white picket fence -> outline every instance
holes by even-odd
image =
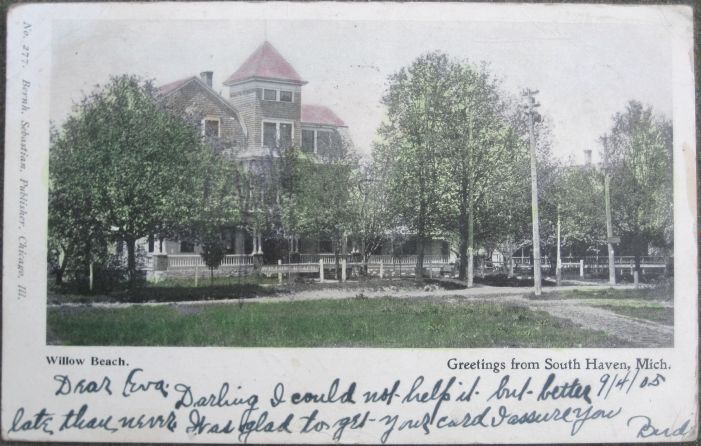
[[[368,262],[369,265],[377,265],[381,263],[388,265],[394,264],[409,265],[416,265],[418,257],[417,255],[402,255],[398,256],[390,255],[369,255]],[[324,264],[334,264],[336,261],[335,254],[331,253],[322,253],[318,254],[300,254],[300,263],[318,263],[321,259]],[[434,255],[424,255],[424,264],[446,264],[451,262],[448,256]],[[348,264],[353,263],[353,255],[346,255],[345,257]],[[341,255],[339,261],[345,256]]]
[[[178,255],[168,255],[168,268],[184,268],[207,267],[202,257],[203,256],[190,254],[186,255],[180,254]],[[220,267],[236,267],[249,265],[253,265],[253,257],[245,254],[236,254],[234,255],[226,255],[223,260]]]
[[[403,255],[399,256],[387,255],[370,255],[367,264],[376,265],[381,263],[387,265],[397,264],[406,265],[416,265],[418,259],[418,255]],[[423,265],[436,264],[449,264],[451,259],[447,256],[435,255],[425,255],[423,261]]]
[[[334,264],[336,261],[334,253],[321,253],[317,254],[300,254],[300,263],[311,263],[318,264],[320,260],[325,264]],[[346,261],[350,263],[352,259],[352,255],[346,255]],[[345,256],[339,256],[339,261]]]

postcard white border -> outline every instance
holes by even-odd
[[[111,374],[123,380],[124,370],[49,368],[46,363],[46,354],[121,356],[156,378],[202,383],[230,380],[249,390],[268,395],[276,382],[284,382],[289,389],[321,389],[337,376],[344,382],[356,381],[359,388],[377,390],[399,379],[407,383],[420,374],[432,381],[460,374],[445,367],[450,357],[508,360],[512,357],[529,359],[591,357],[633,361],[637,357],[664,358],[670,365],[667,390],[650,393],[639,392],[610,400],[608,406],[621,406],[626,414],[648,413],[671,425],[689,417],[694,425],[687,438],[696,438],[697,402],[697,234],[693,31],[691,8],[683,6],[655,6],[380,3],[368,4],[325,2],[311,4],[285,3],[254,3],[30,4],[11,7],[8,19],[3,288],[2,435],[6,439],[18,406],[34,412],[44,405],[65,409],[76,406],[77,399],[52,397],[55,387],[53,375],[63,370],[86,377]],[[46,260],[49,104],[52,24],[53,20],[107,18],[111,20],[156,19],[214,20],[235,15],[237,19],[405,20],[450,20],[481,21],[638,24],[666,22],[673,31],[674,97],[674,171],[675,307],[674,348],[658,349],[317,349],[64,347],[46,345]],[[390,443],[550,442],[627,442],[636,440],[622,417],[570,436],[565,424],[519,426],[512,429],[437,431],[428,436],[419,431],[395,432]],[[42,441],[236,442],[236,438],[193,437],[180,432],[174,435],[146,431],[109,433],[71,431],[51,436],[41,432],[13,433],[10,439]],[[138,394],[129,399],[83,396],[99,413],[160,410],[165,402]],[[273,434],[251,438],[251,442],[331,443],[329,432],[299,435]],[[343,442],[378,443],[380,427],[347,432]],[[20,180],[27,179],[29,195],[25,227],[18,228]],[[26,170],[19,171],[22,121],[28,121]],[[21,115],[22,81],[30,82],[29,111]],[[18,254],[22,241],[27,240],[24,276],[18,279]],[[30,66],[22,66],[22,45],[30,47]],[[408,406],[399,409],[407,416],[422,414],[420,407]],[[330,419],[349,412],[342,407],[328,409]],[[32,33],[23,36],[23,22],[31,23]],[[18,298],[18,285],[26,286],[27,297]],[[484,374],[485,381],[497,382],[500,375]],[[514,409],[527,410],[527,405],[515,403]],[[564,377],[574,377],[578,374],[565,372]]]

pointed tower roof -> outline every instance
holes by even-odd
[[[284,82],[299,85],[303,85],[307,83],[270,43],[266,41],[253,52],[246,60],[224,83],[224,85],[234,85],[254,78]]]

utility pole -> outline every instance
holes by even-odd
[[[560,222],[560,207],[558,203],[557,210],[557,247],[556,270],[556,285],[559,286],[561,285],[561,269],[562,265],[561,260],[561,242],[560,231],[561,227]]]
[[[540,117],[535,110],[539,105],[534,97],[539,91],[527,89],[522,93],[526,100],[525,107],[529,122],[530,144],[531,185],[532,199],[532,228],[533,238],[532,242],[533,256],[534,295],[541,296],[541,266],[538,205],[537,173],[536,152],[536,141],[534,127],[534,123],[540,120]]]
[[[612,219],[610,201],[610,171],[608,163],[608,136],[604,135],[602,139],[604,151],[604,184],[605,206],[607,233],[608,259],[609,267],[609,285],[616,285],[615,266],[615,259],[613,243],[614,243],[612,223]]]

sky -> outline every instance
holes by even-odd
[[[227,95],[227,88],[221,84],[263,41],[268,40],[309,83],[303,87],[302,103],[329,105],[346,123],[355,146],[362,152],[369,153],[378,127],[386,114],[381,102],[390,75],[426,52],[440,50],[454,58],[476,64],[487,63],[491,73],[502,81],[502,90],[515,97],[526,87],[539,90],[540,111],[551,123],[553,153],[562,159],[582,163],[584,149],[593,149],[595,161],[599,150],[598,138],[610,128],[612,114],[623,110],[628,100],[635,99],[652,106],[655,111],[671,119],[672,105],[672,80],[671,37],[664,23],[569,23],[425,20],[181,20],[58,20],[53,23],[51,89],[51,120],[59,126],[71,111],[72,105],[97,84],[105,84],[111,75],[128,73],[154,79],[158,86],[206,71],[214,71],[214,89]]]

